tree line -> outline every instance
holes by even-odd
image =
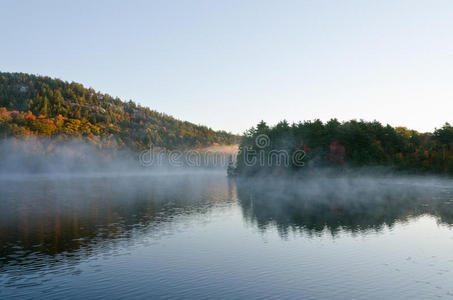
[[[241,175],[252,176],[262,174],[286,174],[296,172],[311,174],[316,170],[324,168],[332,168],[338,170],[360,169],[373,167],[418,173],[428,173],[453,174],[453,127],[448,123],[437,129],[432,133],[422,133],[402,127],[393,127],[389,125],[383,125],[377,121],[352,120],[345,122],[339,122],[336,118],[324,123],[320,120],[308,121],[290,124],[286,121],[279,122],[276,126],[269,126],[263,121],[245,133],[242,140],[236,162],[230,164],[228,171],[230,175]],[[294,154],[303,154],[303,162],[296,163],[291,159]],[[287,160],[276,160],[281,153],[287,154]],[[260,144],[260,138],[267,138],[264,143]]]

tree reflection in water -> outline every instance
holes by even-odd
[[[365,233],[369,231],[376,231],[424,214],[435,216],[441,222],[449,225],[453,224],[453,196],[450,182],[445,180],[409,179],[346,178],[342,179],[279,180],[259,179],[253,180],[227,179],[224,174],[208,173],[193,175],[126,176],[117,177],[53,178],[0,181],[0,273],[20,276],[30,272],[55,270],[63,265],[71,268],[82,260],[98,254],[111,255],[122,249],[121,245],[156,239],[172,231],[171,227],[182,218],[196,219],[216,209],[239,207],[245,220],[264,231],[270,227],[275,227],[284,239],[291,230],[309,235],[316,235],[327,231],[335,236],[340,232]]]
[[[439,221],[449,225],[453,225],[453,195],[451,182],[445,179],[403,178],[365,178],[338,178],[310,179],[303,181],[259,179],[248,180],[247,182],[237,182],[237,192],[245,219],[254,224],[263,231],[270,226],[275,226],[283,237],[291,231],[300,231],[309,235],[320,234],[326,230],[334,235],[342,231],[357,233],[364,233],[368,231],[379,231],[386,227],[391,227],[397,222],[405,222],[411,218],[426,214],[437,217]]]
[[[115,251],[115,245],[124,242],[130,243],[139,240],[137,236],[145,236],[158,239],[160,234],[165,234],[165,227],[171,226],[172,222],[181,217],[207,213],[214,207],[231,204],[224,174],[214,174],[192,174],[139,176],[62,178],[51,177],[42,179],[12,180],[0,181],[0,248],[0,270],[23,272],[22,265],[27,266],[27,270],[38,270],[52,268],[61,264],[73,265],[82,259],[96,254]]]

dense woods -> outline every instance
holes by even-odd
[[[135,150],[141,150],[153,146],[168,149],[193,148],[221,144],[232,144],[237,142],[237,137],[224,131],[215,131],[207,127],[178,120],[170,116],[139,105],[131,101],[125,102],[74,82],[70,83],[57,79],[20,73],[0,73],[0,138],[15,137],[26,138],[32,136],[68,138],[81,138],[102,148],[129,148]]]
[[[432,133],[422,133],[402,127],[385,126],[376,121],[371,122],[354,120],[341,123],[335,118],[325,123],[319,120],[301,122],[293,124],[283,121],[272,127],[263,122],[247,131],[242,140],[236,163],[229,166],[229,174],[234,175],[285,174],[296,171],[312,173],[323,168],[332,168],[336,170],[353,169],[360,169],[374,167],[384,167],[388,169],[419,173],[453,174],[453,128],[448,122]],[[293,159],[294,154],[303,153],[303,163],[295,163]],[[268,139],[261,144],[260,138]],[[283,154],[287,154],[287,160],[283,159]]]

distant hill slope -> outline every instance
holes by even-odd
[[[128,148],[138,150],[147,148],[151,145],[158,147],[169,149],[203,147],[219,144],[227,145],[237,143],[238,137],[224,131],[215,131],[207,127],[198,125],[188,122],[178,120],[168,115],[138,105],[131,101],[124,102],[117,98],[86,88],[82,85],[74,82],[68,82],[53,78],[20,73],[0,73],[0,137],[23,137],[34,135],[49,137],[80,137],[103,146],[111,147],[112,143],[119,148]]]

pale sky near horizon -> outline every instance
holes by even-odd
[[[219,1],[36,1],[0,0],[0,71],[33,73],[78,82],[126,101],[131,99],[142,105],[187,121],[240,134],[263,119],[271,125],[286,118],[289,122],[319,118],[324,121],[334,117],[343,120],[355,119],[376,120],[394,126],[404,126],[421,131],[431,131],[447,122],[453,123],[453,1],[443,0],[419,1],[415,0],[335,1],[238,0]]]

